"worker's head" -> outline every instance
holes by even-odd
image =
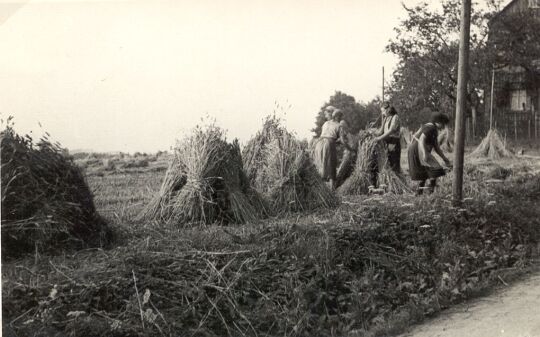
[[[332,114],[332,118],[333,120],[338,122],[341,121],[343,114],[341,110],[339,109],[334,109],[333,113]]]
[[[388,102],[383,102],[381,105],[381,111],[384,116],[391,116],[397,114],[397,112],[393,106]]]
[[[324,109],[324,115],[326,119],[327,120],[331,120],[333,112],[336,108],[330,105]]]
[[[431,122],[436,125],[436,126],[439,130],[443,129],[448,125],[450,120],[448,116],[446,114],[439,112],[434,112],[431,117]]]

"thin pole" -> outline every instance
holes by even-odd
[[[495,70],[493,67],[492,72],[491,93],[490,98],[490,131],[493,127],[493,110],[494,92],[494,84],[495,74]]]
[[[531,137],[531,117],[529,117],[528,120],[528,138],[530,141]]]
[[[460,30],[459,58],[458,67],[457,102],[456,101],[455,139],[454,163],[453,200],[454,204],[461,204],[462,200],[463,175],[465,138],[465,121],[466,99],[466,94],[468,79],[469,52],[470,36],[471,2],[472,0],[463,0],[462,4]]]
[[[518,139],[517,134],[517,113],[514,113],[514,126],[515,140],[517,144],[517,137]]]
[[[381,102],[383,103],[385,100],[385,86],[384,79],[385,75],[384,70],[384,65],[382,68],[382,93]],[[381,127],[383,127],[384,121],[384,117],[381,109],[380,120],[381,118]]]
[[[382,97],[381,99],[383,103],[385,99],[385,85],[384,80],[385,76],[384,65],[382,68]]]
[[[536,110],[533,105],[534,122],[534,140],[538,140],[538,125],[536,121],[537,117],[536,114]]]

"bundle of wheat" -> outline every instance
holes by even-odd
[[[340,164],[337,170],[336,184],[339,188],[351,175],[353,173],[357,155],[356,151],[352,151],[345,149]]]
[[[384,192],[399,194],[411,191],[408,186],[404,177],[395,173],[389,166],[386,146],[381,142],[375,141],[375,137],[374,130],[368,130],[360,133],[358,137],[359,141],[358,152],[358,156],[355,168],[351,176],[340,186],[339,191],[341,194],[348,195],[366,194],[370,192],[370,187],[373,188],[372,175],[378,172],[378,182]]]
[[[405,127],[401,127],[400,132],[400,139],[402,148],[405,148],[412,142],[413,134],[409,129]]]
[[[91,193],[81,171],[70,158],[66,157],[63,150],[58,143],[53,144],[45,137],[35,144],[30,136],[21,137],[17,134],[9,124],[1,134],[1,208],[2,255],[7,256],[15,256],[36,250],[53,250],[61,247],[99,244],[110,239],[110,233],[105,223],[96,211]]]
[[[320,177],[308,153],[308,149],[281,125],[279,119],[270,116],[265,122],[261,131],[252,139],[248,143],[243,152],[244,165],[251,183],[262,196],[275,214],[284,212],[308,210],[319,208],[332,208],[338,205],[338,199]]]
[[[155,220],[187,225],[202,223],[243,223],[256,220],[262,215],[255,192],[250,189],[247,178],[242,169],[242,163],[239,146],[237,140],[231,144],[226,143],[224,131],[212,124],[207,126],[195,128],[192,135],[177,144],[174,156],[165,175],[160,191],[144,209],[139,216],[139,220]]]
[[[361,131],[358,136],[358,153],[355,168],[351,175],[338,189],[339,193],[346,195],[368,194],[369,188],[372,184],[371,177],[372,172],[376,171],[378,164],[378,154],[382,145],[378,142],[375,141],[374,130],[367,130],[365,131]]]
[[[379,187],[384,190],[384,192],[393,194],[397,194],[412,193],[412,190],[409,186],[404,175],[400,173],[397,173],[389,166],[386,146],[379,146],[378,160],[378,164],[379,170],[378,179]]]
[[[265,149],[272,140],[280,137],[287,132],[281,125],[280,119],[275,116],[268,116],[263,123],[263,128],[251,139],[248,142],[242,151],[243,166],[249,180],[252,185],[256,185],[256,179],[260,176],[259,172],[264,168],[266,158],[265,157]]]
[[[337,173],[336,184],[339,188],[351,175],[353,173],[357,157],[357,154],[360,140],[363,136],[361,131],[357,133],[347,133],[346,141],[349,147],[344,150],[339,167],[338,166]]]
[[[486,136],[479,145],[474,151],[470,153],[469,158],[488,158],[493,159],[506,158],[510,158],[514,157],[513,153],[507,149],[506,145],[499,133],[496,129],[491,129]]]

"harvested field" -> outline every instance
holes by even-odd
[[[434,198],[396,195],[347,197],[335,212],[320,211],[239,226],[180,229],[174,226],[132,222],[132,211],[126,211],[123,217],[113,217],[113,228],[125,238],[114,249],[71,252],[60,256],[38,256],[3,265],[3,314],[5,322],[20,335],[50,335],[60,332],[68,335],[149,336],[192,335],[196,336],[281,335],[313,336],[349,335],[364,336],[393,334],[395,326],[390,322],[412,322],[420,320],[492,286],[508,274],[524,270],[532,257],[537,256],[540,237],[539,209],[535,207],[540,201],[540,177],[534,174],[534,162],[523,162],[519,165],[498,165],[512,172],[501,182],[486,183],[491,163],[485,163],[466,176],[465,201],[461,209],[451,208],[448,198],[450,176],[444,179]],[[156,191],[155,177],[149,172],[135,176],[111,174],[110,178],[94,177],[89,181],[95,192],[98,209],[119,200],[113,208],[127,207],[145,202],[151,190]],[[107,194],[125,189],[116,196]]]

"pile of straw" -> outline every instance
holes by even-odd
[[[44,250],[51,251],[57,248],[69,246],[78,247],[89,244],[99,244],[110,238],[106,225],[96,211],[92,195],[81,171],[72,160],[65,156],[65,152],[58,143],[52,144],[45,136],[36,145],[30,136],[20,137],[9,124],[1,134],[1,208],[2,255],[7,256],[18,256],[25,253]]]
[[[358,153],[355,168],[351,175],[338,189],[339,193],[345,195],[352,195],[367,194],[371,185],[370,177],[372,171],[376,169],[378,162],[379,153],[382,147],[381,143],[375,141],[374,130],[368,130],[366,131],[360,131],[358,138]]]
[[[413,134],[409,129],[405,127],[401,127],[400,132],[400,139],[402,148],[405,148],[412,142],[413,138]]]
[[[191,135],[177,144],[173,158],[166,173],[159,192],[143,210],[139,216],[139,220],[155,220],[183,225],[219,223],[243,223],[259,219],[265,209],[260,207],[259,199],[256,194],[249,186],[248,180],[242,168],[241,152],[237,140],[230,144],[226,142],[224,131],[212,124],[204,127],[196,127]]]
[[[340,165],[337,170],[336,183],[338,187],[342,185],[353,173],[357,156],[356,152],[345,149],[343,155],[341,159]]]
[[[386,146],[380,146],[378,156],[379,160],[378,164],[379,166],[379,170],[378,179],[379,187],[383,189],[386,193],[397,194],[412,193],[413,191],[409,186],[404,175],[401,173],[397,173],[392,170],[388,163],[388,158]]]
[[[338,190],[342,195],[353,195],[368,194],[374,187],[370,179],[372,172],[378,171],[378,180],[379,186],[383,191],[388,193],[399,194],[411,192],[404,176],[400,174],[396,174],[389,166],[386,146],[381,142],[375,141],[375,135],[373,129],[366,131],[362,131],[359,135],[358,156],[355,168],[351,176],[342,184]]]
[[[499,133],[496,129],[491,129],[486,136],[482,141],[478,147],[468,156],[471,158],[488,158],[493,159],[506,158],[510,158],[514,157],[513,153],[507,149],[506,145]]]
[[[242,153],[244,164],[250,183],[263,197],[273,214],[288,212],[311,210],[319,208],[332,208],[337,206],[338,200],[336,196],[322,180],[308,153],[307,148],[282,126],[279,120],[275,117],[268,117],[265,122],[262,129],[248,143]]]
[[[362,136],[362,132],[355,133],[347,133],[346,138],[347,143],[350,148],[350,150],[346,148],[344,149],[340,164],[337,170],[336,183],[337,187],[341,186],[353,173],[357,157],[359,142]]]

